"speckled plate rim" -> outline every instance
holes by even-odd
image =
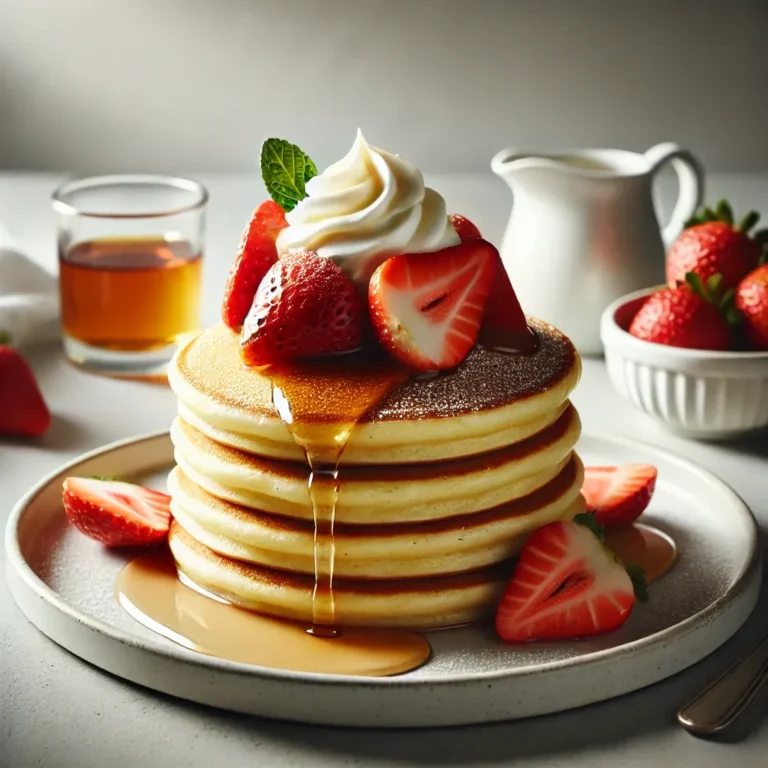
[[[654,456],[693,474],[731,499],[730,513],[739,516],[749,533],[749,554],[729,590],[700,611],[670,627],[631,642],[568,659],[515,668],[432,679],[384,678],[315,674],[275,670],[211,657],[150,642],[88,615],[66,601],[36,575],[22,554],[18,534],[20,522],[33,501],[49,486],[81,464],[148,443],[168,442],[168,462],[143,463],[138,456],[127,474],[145,473],[172,463],[172,448],[167,430],[115,442],[76,457],[44,477],[15,506],[8,521],[5,538],[7,575],[10,591],[20,609],[39,630],[72,653],[109,672],[145,686],[186,699],[243,712],[325,724],[395,727],[462,724],[523,717],[568,709],[637,690],[679,672],[713,652],[738,630],[757,603],[762,567],[757,523],[743,500],[717,476],[694,463],[655,446],[627,438],[585,431],[581,439],[643,452],[652,463]],[[295,714],[282,708],[226,701],[226,694],[215,696],[188,690],[186,686],[155,680],[119,660],[120,648],[172,664],[176,672],[195,668],[222,674],[227,681],[239,678],[285,685],[311,686],[324,691],[357,689],[387,691],[437,691],[459,687],[466,697],[466,687],[492,689],[498,684],[533,679],[549,673],[582,672],[589,675],[616,663],[625,667],[639,654],[662,651],[673,642],[678,645],[703,627],[719,622],[718,628],[709,632],[707,643],[692,643],[689,654],[676,653],[677,661],[666,667],[661,663],[654,674],[644,675],[643,680],[605,687],[603,695],[562,696],[560,702],[502,712],[489,712],[487,716],[457,714],[455,705],[447,717],[425,711],[422,717],[367,715],[363,712],[352,718],[309,711]],[[83,629],[115,646],[109,650],[84,648]]]

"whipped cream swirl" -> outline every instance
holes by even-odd
[[[333,258],[345,273],[364,290],[376,268],[391,255],[403,253],[427,253],[458,244],[460,240],[448,218],[444,199],[435,191],[425,186],[422,173],[402,158],[369,145],[359,130],[354,145],[347,155],[307,183],[307,196],[286,216],[289,226],[279,234],[277,245],[279,255],[298,250],[312,250],[322,257]]]

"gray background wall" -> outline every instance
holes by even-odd
[[[660,140],[674,140],[693,148],[713,171],[768,170],[768,0],[378,0],[0,0],[0,168],[86,171],[147,169],[164,171],[253,170],[262,138],[277,134],[302,145],[322,166],[338,158],[350,145],[359,124],[371,142],[411,158],[427,171],[486,170],[491,153],[507,145],[534,148],[611,145],[641,150]]]

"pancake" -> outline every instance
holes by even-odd
[[[509,355],[476,346],[457,368],[430,378],[410,378],[391,361],[346,362],[343,356],[294,368],[290,376],[291,405],[301,418],[302,427],[320,442],[337,433],[349,432],[350,402],[370,401],[349,437],[341,457],[341,464],[394,464],[441,461],[493,451],[536,434],[559,417],[581,374],[580,360],[570,340],[552,326],[531,318],[530,322],[541,342],[532,354]],[[180,411],[188,421],[217,441],[251,453],[281,460],[304,460],[303,452],[273,405],[273,371],[246,367],[240,360],[238,335],[223,326],[213,326],[190,340],[177,352],[169,370],[169,381],[178,398]],[[372,387],[382,387],[379,397],[370,397]]]
[[[512,563],[508,562],[475,572],[434,578],[389,580],[385,581],[334,578],[334,598],[338,625],[429,629],[470,623],[492,615],[511,573]],[[265,614],[311,623],[314,580],[312,576],[270,569],[223,557],[194,539],[178,522],[174,522],[169,533],[169,544],[179,572],[194,584],[236,605]]]
[[[339,473],[339,494],[336,506],[336,522],[352,524],[388,524],[441,519],[497,507],[529,494],[552,480],[570,458],[582,428],[576,410],[570,404],[554,423],[526,440],[493,452],[452,461],[410,466],[343,466]],[[309,467],[305,464],[263,458],[217,443],[178,418],[171,429],[176,461],[186,475],[208,492],[223,499],[264,512],[311,520],[313,513],[308,493]]]
[[[208,329],[183,345],[170,365],[169,380],[178,400],[178,415],[171,428],[177,466],[168,479],[173,520],[168,542],[180,573],[198,586],[239,606],[294,620],[313,622],[313,591],[330,601],[330,572],[336,623],[343,625],[432,628],[468,623],[492,614],[511,572],[513,559],[529,534],[549,522],[570,519],[584,511],[583,466],[574,449],[582,427],[569,396],[580,378],[581,363],[569,339],[545,322],[530,320],[540,342],[534,353],[511,355],[476,346],[457,368],[435,375],[414,377],[380,352],[358,353],[279,368],[247,368],[240,360],[238,335],[221,326]],[[313,486],[318,509],[312,507],[309,459],[326,480]],[[330,473],[340,455],[336,495]],[[316,554],[320,552],[319,578],[315,583]],[[333,615],[329,602],[318,615]]]
[[[530,532],[554,520],[571,519],[585,510],[580,490],[583,478],[583,465],[574,454],[554,479],[543,487],[511,503],[482,512],[429,522],[366,526],[337,524],[334,531],[335,553],[334,571],[337,576],[370,579],[386,579],[448,574],[474,570],[508,559],[517,553]],[[171,510],[174,518],[196,539],[221,555],[272,568],[310,574],[314,572],[313,554],[314,524],[310,521],[296,520],[247,509],[219,499],[207,493],[177,468],[169,477],[169,488],[173,498]]]

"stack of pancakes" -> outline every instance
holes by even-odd
[[[553,327],[531,319],[541,343],[536,353],[510,356],[476,346],[459,368],[432,378],[411,378],[398,384],[363,415],[352,430],[341,457],[335,524],[334,599],[339,625],[433,628],[470,622],[492,613],[510,574],[510,562],[529,533],[551,521],[570,518],[585,510],[580,490],[584,469],[573,449],[580,433],[579,417],[568,399],[580,376],[580,361],[570,341]],[[264,613],[308,622],[312,621],[314,523],[308,490],[309,468],[304,454],[273,404],[272,379],[265,371],[245,367],[240,360],[238,335],[219,325],[190,340],[176,355],[168,378],[179,400],[179,414],[171,429],[177,465],[168,479],[174,518],[169,544],[180,572],[198,585],[238,605]],[[300,415],[306,428],[343,433],[346,404],[362,377],[340,379],[319,403],[305,397]]]

